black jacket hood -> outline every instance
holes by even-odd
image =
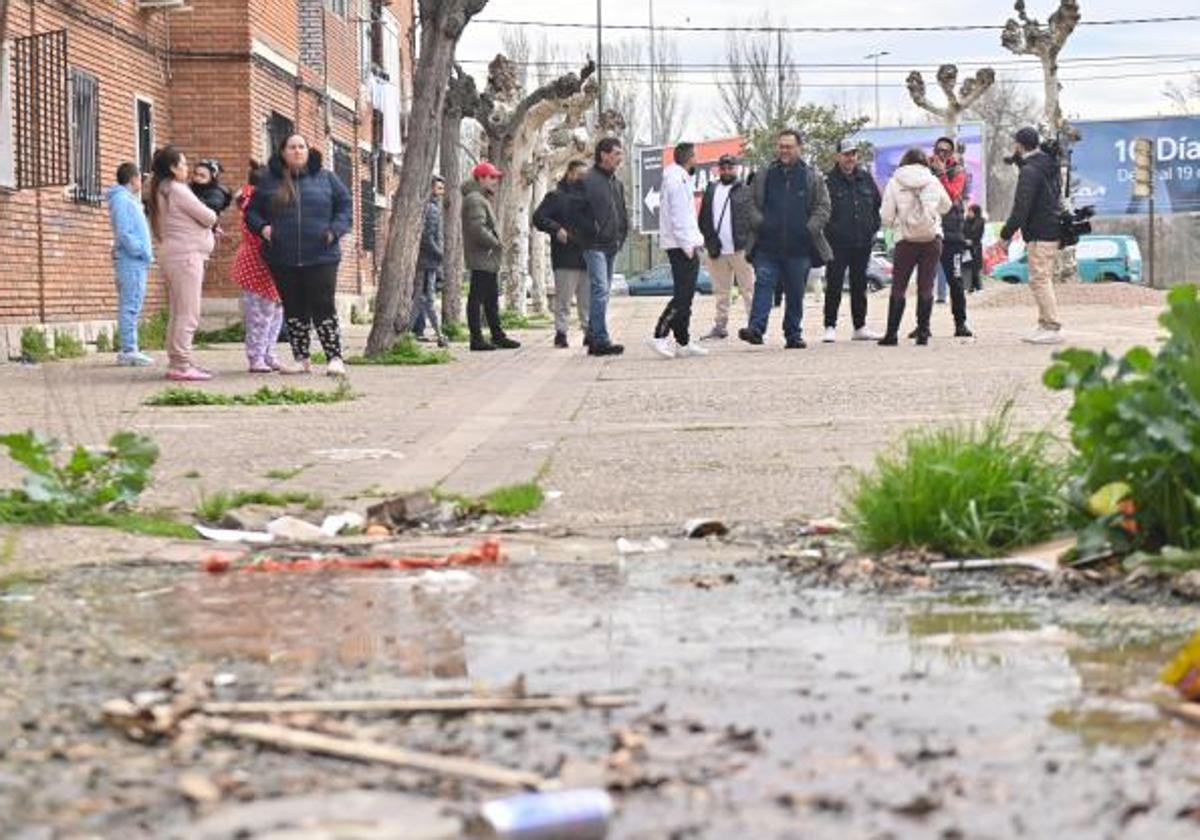
[[[310,149],[308,161],[306,167],[308,174],[316,174],[323,168],[323,156],[321,152],[315,149]],[[277,178],[282,178],[284,175],[284,163],[281,155],[277,152],[271,156],[268,165],[271,173]]]

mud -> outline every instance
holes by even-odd
[[[746,546],[677,541],[667,552],[620,557],[608,541],[513,542],[509,565],[448,577],[409,572],[212,576],[187,567],[160,565],[73,569],[44,582],[11,586],[0,601],[0,837],[188,838],[205,817],[235,825],[243,803],[367,790],[414,794],[462,814],[497,791],[416,773],[254,748],[230,742],[135,744],[101,724],[98,707],[105,699],[146,689],[197,663],[220,673],[220,698],[392,696],[502,688],[523,674],[530,691],[638,690],[638,704],[630,709],[450,718],[345,716],[310,724],[398,745],[480,758],[581,784],[606,783],[619,797],[613,838],[970,837],[1187,837],[1200,830],[1194,768],[1200,732],[1161,717],[1154,705],[1156,672],[1195,625],[1195,610],[1169,604],[1131,604],[1005,590],[869,592],[823,585]],[[180,778],[208,780],[219,801],[198,805],[181,791]],[[383,800],[378,825],[398,832],[407,817],[401,800]],[[390,836],[333,832],[310,825],[292,838]],[[269,836],[245,826],[240,836]]]

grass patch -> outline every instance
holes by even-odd
[[[469,339],[469,332],[466,326],[460,322],[452,321],[443,325],[443,334],[446,339],[453,343],[466,343]]]
[[[213,344],[240,343],[245,341],[245,327],[243,321],[235,321],[222,328],[208,331],[198,330],[195,334],[194,341],[198,344]]]
[[[221,406],[266,406],[328,404],[355,400],[357,396],[346,382],[341,382],[334,391],[303,389],[286,386],[276,389],[266,385],[252,393],[231,395],[210,392],[194,388],[174,386],[147,398],[143,405],[154,407]]]
[[[292,468],[282,468],[269,470],[264,475],[265,479],[284,481],[289,480],[298,476],[313,465],[306,464]]]
[[[33,362],[43,362],[53,358],[53,352],[50,347],[44,332],[32,327],[27,327],[22,330],[20,341],[22,357]]]
[[[979,424],[913,431],[902,438],[897,453],[879,455],[871,469],[857,474],[847,494],[846,514],[860,548],[877,552],[897,548],[925,548],[953,557],[999,555],[1017,547],[1042,541],[1063,528],[1068,518],[1064,491],[1066,470],[1052,455],[1053,439],[1046,433],[1014,433],[1007,408]]]
[[[98,353],[110,353],[115,350],[111,336],[107,329],[101,329],[98,333],[96,339],[96,348]]]
[[[212,494],[202,494],[198,505],[194,512],[197,518],[206,522],[218,522],[230,511],[248,505],[259,505],[275,507],[285,507],[295,504],[301,504],[308,510],[317,510],[324,506],[324,499],[314,494],[300,491],[288,491],[280,493],[262,490],[253,491],[222,491]]]
[[[551,318],[547,315],[524,315],[515,310],[506,310],[500,313],[501,326],[506,330],[549,329],[553,323]]]
[[[355,356],[345,359],[348,365],[376,365],[421,366],[445,364],[453,361],[454,357],[449,351],[442,349],[431,350],[424,347],[411,335],[403,335],[386,353],[376,356]]]
[[[465,512],[479,514],[490,514],[510,518],[518,517],[532,512],[540,508],[545,501],[544,492],[536,481],[503,486],[495,489],[481,497],[475,497],[451,493],[436,488],[431,492],[436,500],[452,502]]]
[[[159,311],[138,323],[138,345],[140,350],[161,350],[165,348],[167,328],[169,317],[167,311]],[[118,328],[114,338],[114,346],[118,348],[123,345]]]
[[[72,334],[61,331],[55,331],[55,339],[54,356],[58,359],[70,359],[81,358],[86,355],[86,349],[83,342]]]

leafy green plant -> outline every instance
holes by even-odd
[[[350,324],[355,325],[363,326],[372,324],[371,315],[369,311],[362,311],[356,305],[352,305],[350,311]]]
[[[872,552],[900,548],[925,548],[950,556],[993,556],[1049,537],[1064,526],[1066,507],[1062,494],[1064,467],[1053,457],[1053,439],[1045,433],[1019,433],[1012,430],[1007,407],[979,424],[917,430],[904,435],[895,454],[880,454],[871,469],[856,474],[848,490],[845,512],[859,546]]]
[[[206,331],[199,330],[195,333],[194,340],[196,344],[220,344],[245,342],[245,326],[243,321],[237,320],[219,329]]]
[[[506,330],[539,329],[546,329],[552,326],[552,320],[546,315],[524,315],[517,311],[506,309],[499,314],[502,327]]]
[[[33,327],[27,327],[22,330],[20,342],[22,357],[29,361],[36,362],[43,362],[53,358],[53,352],[50,347],[45,333]]]
[[[475,514],[488,513],[506,517],[517,517],[537,510],[545,501],[544,493],[539,484],[534,481],[498,487],[481,497],[475,497],[449,492],[436,488],[431,492],[435,499],[454,503],[462,511]]]
[[[211,494],[202,494],[195,512],[197,518],[206,522],[219,522],[229,511],[248,505],[260,505],[276,507],[285,507],[295,504],[303,505],[307,510],[317,510],[324,506],[324,501],[319,495],[298,491],[289,491],[280,493],[262,490],[252,491],[221,491]]]
[[[98,353],[108,353],[113,352],[114,348],[112,337],[107,329],[101,329],[98,333],[96,339],[96,347]]]
[[[268,480],[281,480],[279,481],[289,480],[296,477],[312,466],[310,463],[292,468],[280,468],[268,470],[264,475]]]
[[[141,350],[161,350],[165,348],[167,328],[169,321],[169,314],[165,311],[161,310],[152,314],[138,324],[138,345]],[[115,333],[114,343],[116,347],[122,346],[119,329]]]
[[[1200,298],[1194,285],[1176,286],[1168,295],[1168,310],[1159,318],[1169,335],[1157,354],[1138,346],[1118,358],[1106,353],[1073,348],[1061,351],[1045,374],[1044,383],[1053,390],[1073,390],[1074,400],[1068,415],[1075,450],[1071,498],[1080,521],[1085,524],[1080,546],[1106,542],[1116,553],[1139,550],[1156,552],[1168,546],[1188,550],[1200,548]],[[1108,510],[1088,509],[1088,500],[1102,488],[1118,482],[1126,484],[1128,508],[1117,515]]]
[[[174,386],[147,398],[143,405],[155,407],[219,406],[266,406],[328,404],[355,400],[357,395],[346,382],[341,382],[333,391],[302,389],[286,386],[276,389],[266,385],[251,394],[221,394],[193,388]]]
[[[71,333],[56,330],[54,334],[54,356],[58,359],[71,359],[85,357],[86,349],[82,341]]]
[[[377,365],[420,366],[445,364],[453,361],[454,357],[449,351],[443,349],[433,350],[426,349],[411,335],[404,335],[385,353],[375,356],[355,356],[345,359],[349,365]]]
[[[451,321],[443,324],[443,334],[447,340],[453,343],[465,343],[469,338],[469,332],[466,326],[460,322],[456,321]]]

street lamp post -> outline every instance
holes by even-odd
[[[875,126],[878,127],[880,122],[879,74],[879,59],[884,56],[890,55],[889,51],[884,50],[871,53],[864,57],[864,60],[874,60],[874,87],[875,109]]]
[[[597,73],[597,115],[602,114],[604,109],[604,69],[602,27],[602,0],[596,0],[596,45],[597,55],[596,59]]]

